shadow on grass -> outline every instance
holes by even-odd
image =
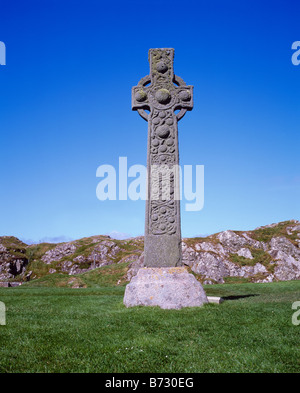
[[[236,300],[244,298],[259,296],[259,294],[250,294],[246,295],[238,295],[226,296],[222,296],[222,299],[224,299],[224,301],[231,300]]]

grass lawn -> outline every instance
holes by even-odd
[[[0,300],[7,305],[7,326],[0,326],[0,372],[165,372],[300,372],[299,356],[300,326],[292,325],[292,303],[300,300],[300,281],[265,284],[238,284],[206,285],[205,289],[208,295],[226,297],[226,301],[220,305],[210,304],[200,308],[183,309],[179,311],[145,307],[126,309],[123,305],[124,286],[111,286],[79,289],[38,287],[0,288]]]

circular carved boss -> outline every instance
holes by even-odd
[[[143,102],[148,98],[147,94],[143,91],[143,87],[145,87],[151,82],[151,78],[150,75],[146,76],[140,80],[139,85],[142,88],[136,93],[135,97],[138,102]],[[174,75],[174,81],[177,86],[181,87],[185,87],[186,83],[181,78],[176,75]],[[143,109],[141,108],[137,109],[137,110],[139,114],[144,120],[148,121],[148,113]],[[183,91],[179,93],[183,95],[179,98],[185,101],[189,101],[191,98],[189,92],[185,93],[187,91]],[[187,111],[185,108],[180,110],[178,114],[176,116],[178,122],[184,116]],[[166,105],[157,105],[158,109],[162,109],[166,108]],[[159,66],[164,67],[165,65],[163,66],[162,64]],[[153,103],[153,100],[151,100],[151,103]],[[169,108],[172,105],[168,105]]]
[[[164,89],[166,88],[162,88],[158,90],[157,90],[155,94],[155,99],[161,104],[167,104],[169,103],[171,99],[171,95],[169,91],[170,90]]]

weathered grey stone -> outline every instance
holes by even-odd
[[[142,79],[132,90],[132,109],[137,110],[141,117],[148,121],[148,145],[147,160],[148,182],[148,196],[146,202],[145,239],[144,250],[145,250],[144,263],[146,267],[157,267],[180,266],[182,262],[180,216],[179,182],[175,180],[179,178],[179,169],[178,136],[177,123],[187,111],[193,109],[193,86],[187,86],[183,80],[174,74],[173,67],[174,49],[170,48],[149,49],[150,74]],[[179,114],[175,113],[175,109],[180,109]],[[145,110],[150,110],[149,116]]]
[[[58,261],[67,256],[71,255],[75,252],[77,248],[75,244],[71,243],[62,243],[55,247],[55,248],[48,251],[43,255],[42,260],[45,264],[50,264],[54,261]]]
[[[127,274],[127,280],[130,281],[131,281],[132,277],[136,276],[140,268],[144,267],[144,252],[142,252],[142,253],[138,259],[130,264],[129,267]]]
[[[270,242],[270,246],[271,250],[269,251],[280,251],[292,256],[297,257],[295,258],[300,259],[300,251],[298,247],[294,246],[291,242],[291,241],[284,237],[273,237]]]
[[[247,240],[243,237],[240,236],[236,234],[232,231],[231,230],[227,230],[217,235],[217,237],[221,244],[225,247],[230,247],[233,253],[237,251],[242,247],[247,244]]]
[[[14,237],[4,236],[0,238],[0,280],[3,281],[10,280],[15,277],[24,273],[28,264],[28,260],[26,256],[26,245],[18,239]],[[4,246],[7,244],[8,242],[8,246]],[[5,244],[2,244],[3,241]]]
[[[9,285],[9,287],[17,287],[23,284],[21,283],[23,282],[10,282]]]
[[[231,252],[236,252],[240,250],[242,248],[247,245],[259,249],[265,249],[268,247],[262,242],[260,242],[253,239],[246,233],[243,233],[242,236],[238,235],[232,231],[231,230],[227,230],[218,234],[217,237],[218,239],[225,249],[227,248]]]
[[[277,263],[274,270],[274,276],[279,280],[285,280],[283,281],[292,280],[299,280],[300,278],[300,261],[298,261],[294,258],[291,256],[286,255],[286,256],[281,259],[281,260],[277,261]]]
[[[187,110],[191,110],[193,106],[193,87],[185,84],[182,79],[174,75],[173,67],[174,49],[149,49],[150,74],[141,80],[138,85],[132,89],[132,109],[137,111],[148,123],[148,145],[147,160],[148,182],[148,193],[146,201],[146,211],[144,249],[143,261],[138,260],[130,269],[130,275],[137,274],[126,288],[124,302],[127,307],[141,305],[149,305],[169,309],[178,309],[184,307],[200,306],[208,300],[200,283],[182,267],[182,252],[181,241],[179,185],[179,162],[177,122],[183,117]],[[138,270],[138,265],[142,263],[146,267]],[[175,109],[180,109],[179,114],[175,113]],[[145,112],[145,108],[150,111],[149,115]]]
[[[163,309],[179,309],[185,307],[198,307],[208,302],[207,297],[201,285],[191,273],[190,275],[184,267],[163,267],[161,268],[141,268],[136,275],[127,286],[125,292],[124,301],[125,307],[142,306],[158,306]]]
[[[212,252],[218,254],[225,254],[225,252],[224,247],[220,244],[215,244],[208,242],[201,242],[203,243],[199,243],[195,244],[195,250],[199,251],[203,251]]]
[[[253,257],[250,250],[247,248],[241,248],[238,252],[237,250],[237,255],[241,256],[248,259],[253,259]]]
[[[218,297],[208,296],[207,298],[209,303],[222,304],[220,303],[224,302],[224,299],[220,297]]]
[[[197,274],[199,274],[205,278],[205,279],[212,280],[219,283],[224,283],[223,277],[230,275],[228,269],[224,262],[223,258],[214,253],[208,252],[201,252],[196,255],[194,262],[190,265],[192,270]]]
[[[22,285],[22,282],[0,282],[0,287],[7,287],[5,288],[12,287],[16,287]]]
[[[300,232],[300,224],[297,224],[299,225],[287,227],[286,230],[288,235],[292,235],[293,233],[293,232],[297,231]]]
[[[266,243],[255,240],[250,237],[247,233],[243,233],[242,236],[246,239],[246,243],[247,245],[257,249],[262,249],[266,251],[268,247],[268,245]]]

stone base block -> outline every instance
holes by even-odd
[[[211,303],[220,304],[225,301],[224,300],[222,297],[216,297],[208,296],[207,299],[208,297],[208,302]]]
[[[201,306],[209,301],[202,286],[193,275],[188,273],[185,267],[173,267],[151,268],[140,268],[137,274],[126,287],[124,298],[124,303],[126,307],[141,306],[158,306],[163,309],[179,309],[185,307],[197,307]]]

